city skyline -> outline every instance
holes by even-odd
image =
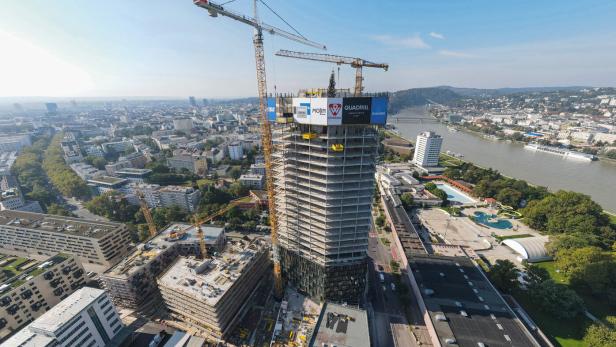
[[[616,31],[611,19],[616,12],[616,4],[598,1],[581,3],[565,1],[554,4],[526,2],[511,4],[494,4],[482,1],[469,4],[414,2],[368,3],[358,7],[347,1],[333,4],[317,3],[308,8],[291,3],[273,0],[267,3],[309,39],[327,44],[328,53],[362,57],[373,61],[390,63],[390,72],[365,71],[366,91],[393,90],[441,85],[484,88],[570,85],[609,86],[616,78],[616,69],[610,64],[616,56],[616,45],[610,39]],[[196,11],[191,1],[174,2],[98,3],[77,4],[61,3],[51,8],[40,3],[5,2],[0,13],[0,44],[5,52],[0,59],[0,74],[4,77],[0,87],[0,97],[30,96],[53,97],[185,97],[189,95],[212,98],[256,96],[251,30],[223,20],[211,20],[204,11]],[[273,56],[277,49],[308,50],[286,40],[268,34],[265,39],[269,91],[293,91],[305,86],[324,87],[332,65],[290,60]],[[262,5],[260,9],[264,22],[292,31]],[[353,69],[342,66],[339,87],[352,87]],[[251,13],[250,2],[232,2],[228,7],[241,13]]]

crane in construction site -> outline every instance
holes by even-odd
[[[147,223],[150,237],[154,237],[157,233],[157,228],[154,222],[153,218],[146,201],[145,200],[144,193],[137,189],[136,194],[139,200],[141,210]]]
[[[280,50],[274,55],[299,59],[334,63],[340,65],[345,64],[350,66],[356,68],[355,81],[354,96],[361,96],[363,89],[363,82],[362,67],[381,68],[387,71],[390,66],[386,63],[376,63],[359,58],[334,55],[329,54],[309,53],[284,50]]]
[[[258,16],[257,5],[257,0],[253,0],[254,18],[227,10],[220,5],[212,3],[208,0],[194,0],[194,4],[208,11],[209,15],[213,17],[224,16],[245,24],[252,26],[254,29],[253,42],[255,54],[256,69],[261,125],[262,146],[265,161],[266,181],[266,186],[268,197],[268,205],[273,253],[275,287],[275,293],[278,298],[282,297],[282,283],[280,263],[278,252],[277,226],[275,202],[275,189],[273,181],[272,160],[272,137],[270,124],[267,118],[267,107],[266,103],[267,91],[265,64],[265,57],[263,43],[263,32],[265,32],[283,37],[312,47],[325,50],[327,48],[324,45],[311,41],[302,36],[294,29],[297,35],[261,22]],[[260,0],[264,5],[280,18],[280,16],[275,12],[262,0]]]
[[[201,227],[202,225],[211,221],[215,218],[220,216],[229,211],[240,203],[245,202],[246,197],[243,197],[230,201],[226,206],[211,214],[205,217],[200,219],[194,218],[193,222],[193,226],[196,230],[199,243],[199,247],[201,258],[203,259],[206,257],[207,251],[204,234]],[[189,227],[179,232],[178,238],[193,227]]]

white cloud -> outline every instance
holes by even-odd
[[[430,36],[433,38],[443,40],[445,39],[445,36],[443,34],[435,32],[430,32],[429,35]]]
[[[399,47],[403,48],[424,49],[428,49],[431,47],[417,34],[412,36],[402,37],[393,37],[389,35],[376,35],[370,36],[373,40],[389,46]]]
[[[478,56],[471,54],[457,51],[445,50],[441,50],[437,53],[439,53],[439,55],[451,57],[462,58],[477,58]]]

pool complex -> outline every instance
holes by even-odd
[[[474,212],[475,220],[479,223],[493,228],[500,229],[508,229],[512,228],[512,224],[510,221],[503,219],[497,219],[495,214],[489,214],[479,211]]]
[[[451,202],[456,202],[459,204],[472,204],[477,202],[472,198],[446,183],[435,183],[436,187],[444,191],[447,195],[448,200]]]

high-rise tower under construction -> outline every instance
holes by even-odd
[[[367,263],[368,235],[371,223],[370,209],[374,190],[375,161],[378,148],[378,137],[377,126],[385,124],[387,113],[387,99],[384,95],[374,97],[318,98],[284,97],[270,99],[270,118],[276,118],[279,125],[274,128],[274,174],[278,227],[278,251],[283,277],[289,284],[317,299],[353,303],[358,301],[365,287]]]

